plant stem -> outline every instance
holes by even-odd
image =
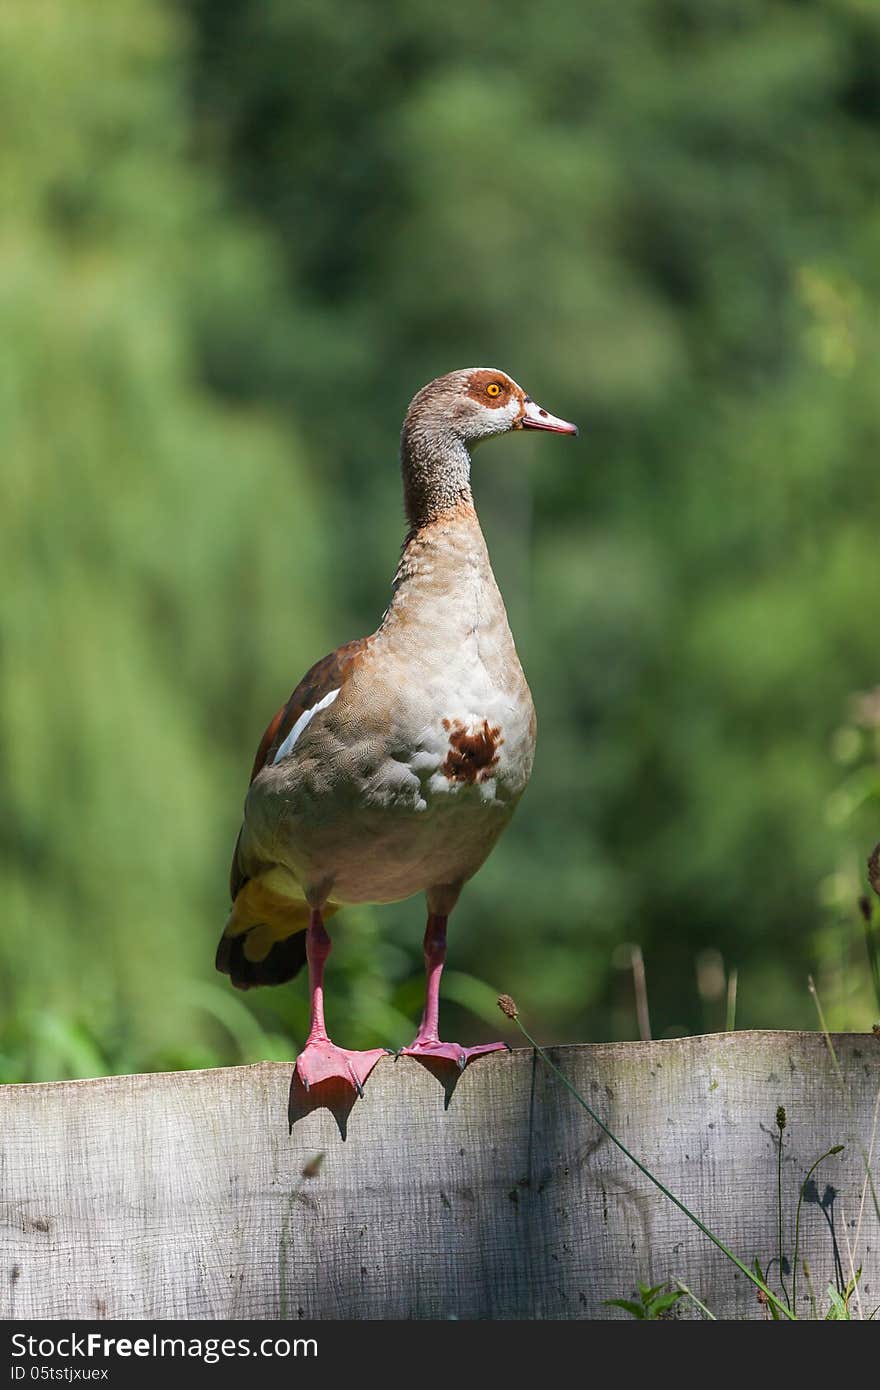
[[[679,1290],[689,1297],[694,1303],[709,1320],[717,1320],[716,1316],[710,1310],[693,1292],[689,1287],[680,1280],[676,1280],[676,1284]]]
[[[778,1226],[778,1256],[780,1285],[786,1300],[791,1305],[783,1276],[783,1222],[782,1189],[783,1129],[780,1127],[778,1139],[777,1174],[777,1204]]]
[[[796,1212],[795,1240],[794,1249],[792,1294],[792,1307],[796,1316],[796,1299],[799,1244],[799,1235],[801,1212],[805,1189],[817,1167],[828,1157],[841,1151],[842,1146],[833,1146],[816,1160],[809,1170],[801,1186]]]
[[[853,1112],[849,1091],[826,1022],[824,1013],[814,980],[810,974],[808,978],[808,988],[813,998],[819,1020],[821,1030],[843,1093],[850,1125],[851,1135],[855,1137],[865,1168],[867,1181],[878,1221],[880,1221],[880,1203],[874,1181],[869,1157],[861,1141]]]
[[[811,1316],[812,1320],[818,1320],[818,1314],[815,1293],[812,1282],[811,1274],[808,1262],[804,1260],[803,1265],[804,1275],[807,1282],[809,1296],[811,1308]]]
[[[641,1042],[651,1041],[651,1033],[645,968],[643,954],[640,946],[636,944],[631,947],[631,961],[638,1028]]]
[[[731,1032],[735,1030],[735,1025],[737,994],[738,971],[735,966],[729,973],[727,984],[726,1015],[726,1031]]]
[[[632,1154],[610,1129],[526,1029],[517,1014],[508,1014],[515,1022],[524,1036],[544,1063],[559,1079],[600,1128],[632,1163],[718,1248],[726,1255],[787,1319],[794,1320],[794,1316],[790,1310],[769,1288],[764,1281],[760,1279],[679,1199]]]

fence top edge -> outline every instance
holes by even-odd
[[[544,1047],[558,1064],[592,1055],[599,1059],[618,1057],[647,1063],[659,1056],[685,1052],[713,1054],[721,1050],[746,1052],[755,1047],[777,1046],[782,1050],[793,1046],[827,1048],[825,1035],[814,1031],[754,1029],[653,1040],[649,1042],[635,1041],[548,1044]],[[225,1076],[232,1082],[249,1076],[278,1077],[289,1081],[294,1059],[288,1062],[266,1061],[226,1067],[165,1072],[147,1072],[50,1081],[0,1084],[0,1096],[9,1098],[28,1092],[45,1093],[60,1089],[109,1087],[121,1082],[160,1088],[170,1083],[196,1085],[206,1080]],[[874,1049],[880,1064],[880,1042],[873,1033],[830,1033],[833,1045],[843,1051],[861,1044]],[[497,1066],[531,1056],[532,1048],[516,1048],[509,1055],[482,1060],[479,1073],[489,1081]]]

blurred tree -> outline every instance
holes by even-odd
[[[880,17],[862,4],[640,2],[635,4],[437,6],[394,0],[375,18],[336,4],[191,3],[199,40],[195,87],[199,151],[225,171],[235,201],[275,236],[288,281],[248,389],[319,423],[349,579],[339,590],[354,632],[373,622],[399,524],[393,434],[409,393],[432,374],[469,361],[497,362],[584,426],[581,459],[517,441],[476,461],[482,511],[538,704],[541,732],[535,782],[508,839],[464,898],[455,923],[468,968],[527,996],[556,1036],[602,1035],[613,1023],[613,943],[632,936],[645,946],[653,1007],[663,1026],[700,1024],[693,961],[708,946],[741,966],[741,1023],[812,1024],[804,982],[824,928],[817,884],[839,853],[823,809],[835,776],[827,744],[852,689],[876,680],[877,656],[863,601],[876,567],[876,270]],[[206,342],[205,372],[222,387],[224,371]],[[391,913],[413,939],[414,907]]]
[[[238,305],[272,294],[277,277],[271,249],[244,221],[226,216],[218,183],[188,157],[184,98],[185,34],[170,16],[145,0],[73,10],[63,3],[9,4],[0,21],[0,197],[3,201],[0,306],[4,328],[1,373],[4,491],[1,606],[4,860],[0,1046],[10,1075],[39,1077],[121,1063],[200,1059],[215,1030],[189,1000],[191,978],[210,980],[211,953],[226,909],[223,875],[246,779],[244,748],[283,690],[285,668],[306,663],[324,623],[320,503],[296,445],[259,406],[220,400],[199,385],[186,308],[215,279],[224,283],[224,302],[213,323],[218,341],[232,330]],[[215,1025],[221,1047],[229,1032]]]
[[[312,659],[377,622],[402,533],[395,437],[409,396],[432,375],[470,362],[504,366],[546,405],[582,423],[580,445],[554,450],[552,439],[500,441],[475,460],[477,499],[540,716],[536,776],[510,833],[464,897],[453,922],[450,1004],[491,1016],[490,983],[510,991],[546,1037],[601,1037],[636,1029],[615,961],[625,941],[642,944],[655,1032],[706,1026],[695,970],[709,951],[740,967],[738,1024],[814,1026],[805,973],[834,958],[836,1026],[869,1024],[870,988],[856,922],[827,907],[840,865],[864,861],[870,816],[835,816],[840,738],[852,692],[876,686],[879,664],[867,604],[877,577],[877,353],[880,14],[857,0],[743,0],[451,5],[391,0],[378,13],[328,0],[191,0],[175,7],[148,0],[78,7],[7,0],[0,21],[2,403],[6,493],[0,602],[4,930],[0,937],[0,1063],[15,1078],[261,1055],[304,1026],[302,988],[238,997],[211,970],[228,862],[253,746],[265,722]],[[417,1006],[421,904],[343,914],[333,988],[347,1042],[400,1041]]]

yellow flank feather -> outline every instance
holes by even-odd
[[[292,896],[287,892],[278,892],[279,875],[277,869],[270,869],[264,874],[247,882],[236,897],[224,928],[224,936],[234,938],[247,933],[247,939],[243,946],[244,955],[251,962],[263,961],[276,943],[308,927],[310,911],[308,904],[302,896]],[[337,905],[328,903],[323,912],[325,919],[337,910]],[[289,874],[284,873],[284,887],[288,888],[296,883]]]

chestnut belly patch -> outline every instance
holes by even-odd
[[[487,780],[492,774],[498,763],[498,750],[503,742],[500,726],[492,726],[486,718],[481,723],[468,728],[461,721],[444,719],[443,726],[449,736],[449,749],[441,768],[442,773],[451,781],[471,784]]]

